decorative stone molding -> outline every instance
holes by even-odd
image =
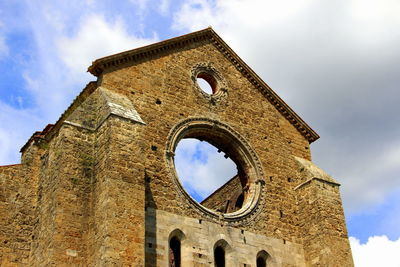
[[[263,206],[265,196],[263,180],[264,174],[260,160],[245,138],[238,133],[228,125],[219,121],[208,118],[192,117],[179,122],[176,126],[172,128],[169,134],[166,145],[166,153],[165,157],[171,178],[173,180],[177,190],[183,198],[187,200],[188,204],[203,216],[208,218],[216,222],[237,225],[245,225],[257,215],[261,210]],[[188,194],[183,187],[179,179],[175,168],[174,159],[174,152],[178,143],[182,139],[191,137],[208,141],[213,144],[218,148],[223,147],[225,152],[239,165],[246,168],[245,172],[249,188],[248,190],[249,194],[242,208],[237,211],[230,213],[221,213],[207,208],[201,205]]]
[[[196,92],[200,94],[209,101],[213,104],[216,104],[226,98],[228,92],[227,88],[227,84],[220,72],[211,64],[213,63],[208,63],[202,62],[204,63],[199,63],[194,66],[191,71],[191,78],[194,84],[194,88],[196,88]],[[199,75],[204,73],[215,79],[214,92],[212,94],[208,94],[201,89],[197,82],[197,77],[198,79]]]
[[[99,76],[108,69],[121,67],[127,64],[147,60],[158,54],[167,54],[179,49],[190,46],[191,44],[205,42],[211,42],[235,67],[245,77],[249,80],[288,121],[311,143],[318,139],[319,135],[290,108],[264,81],[237,55],[222,39],[211,27],[195,32],[150,45],[109,56],[95,60],[87,70],[95,76]]]

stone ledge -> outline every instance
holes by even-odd
[[[314,180],[316,180],[337,186],[341,186],[340,185],[337,181],[324,171],[312,162],[308,160],[302,158],[296,157],[294,157],[295,159],[298,163],[299,171],[307,180],[304,182],[298,185],[293,189],[296,190],[300,188]]]

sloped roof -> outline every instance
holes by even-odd
[[[298,163],[299,167],[299,171],[302,172],[302,176],[307,179],[306,180],[306,181],[298,185],[294,188],[296,190],[300,188],[314,180],[317,180],[325,182],[333,185],[340,186],[340,185],[337,181],[324,171],[317,166],[317,165],[310,161],[303,158],[301,158],[294,156],[295,159]]]
[[[19,151],[23,153],[29,146],[33,142],[38,141],[44,139],[50,139],[60,128],[65,119],[85,101],[88,96],[94,92],[97,87],[97,83],[93,81],[87,84],[86,86],[59,118],[55,124],[48,124],[42,131],[38,131],[33,134]]]
[[[188,34],[156,43],[146,46],[101,58],[94,61],[87,71],[94,75],[98,76],[108,69],[124,65],[130,62],[135,62],[145,60],[150,57],[160,53],[166,53],[173,50],[187,46],[193,43],[209,40],[250,82],[264,94],[264,95],[289,122],[311,143],[319,138],[319,135],[304,121],[261,79],[222,39],[210,26],[208,28]]]

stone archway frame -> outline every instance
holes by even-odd
[[[223,221],[235,224],[244,224],[261,211],[262,203],[264,200],[263,188],[265,183],[263,178],[264,176],[261,164],[255,152],[244,138],[231,127],[228,125],[219,121],[208,118],[197,117],[193,117],[181,121],[172,128],[167,139],[166,154],[166,159],[171,177],[175,184],[178,191],[188,202],[193,208],[204,216],[219,222]],[[183,138],[196,138],[201,140],[205,140],[222,150],[238,165],[238,168],[243,168],[248,182],[248,195],[241,209],[231,213],[223,213],[215,211],[205,207],[192,198],[185,190],[179,179],[175,168],[174,159],[176,146]]]

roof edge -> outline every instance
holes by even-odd
[[[110,67],[115,66],[140,59],[152,55],[156,54],[160,52],[169,50],[184,46],[191,42],[196,42],[208,39],[208,37],[214,32],[210,26],[208,28],[176,37],[168,39],[141,47],[135,49],[129,50],[108,56],[97,59],[93,61],[91,66],[89,66],[87,71],[94,75],[98,77],[104,70]]]
[[[230,48],[216,32],[210,29],[213,34],[214,44],[220,51],[226,55],[226,56],[237,69],[239,71],[257,88],[261,91],[264,95],[290,123],[295,126],[300,133],[311,143],[318,139],[320,136],[288,105],[259,77],[238,55]]]
[[[10,164],[4,165],[0,165],[0,168],[7,168],[18,167],[22,166],[22,163],[17,163],[15,164]]]
[[[311,143],[318,139],[319,135],[293,110],[251,69],[222,39],[211,27],[177,37],[169,39],[142,47],[101,58],[94,61],[87,71],[96,76],[101,75],[106,69],[130,62],[132,62],[163,52],[185,46],[190,43],[206,40],[210,40],[213,44],[236,68],[239,71],[247,78],[294,127]]]
[[[54,135],[60,128],[62,124],[69,115],[93,92],[94,92],[97,87],[97,82],[91,80],[85,87],[77,97],[73,101],[70,105],[62,114],[55,124],[49,124],[41,131],[36,131],[28,140],[20,150],[21,153],[24,153],[27,148],[34,142],[41,140],[50,140]]]

